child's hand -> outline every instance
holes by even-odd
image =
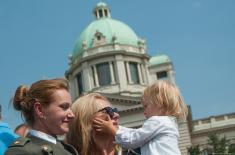
[[[109,134],[113,136],[115,136],[117,130],[115,126],[114,126],[112,121],[109,116],[108,116],[106,120],[102,119],[97,116],[93,118],[93,127],[96,131],[100,132],[104,132]]]

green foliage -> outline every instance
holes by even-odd
[[[210,144],[209,150],[210,150],[209,152],[211,153],[208,153],[213,155],[213,154],[217,155],[221,154],[222,155],[222,154],[235,153],[235,149],[234,145],[231,145],[229,140],[227,140],[227,138],[225,136],[221,138],[219,138],[219,136],[215,134],[212,134],[208,136],[209,140],[208,141],[209,146]]]
[[[187,148],[189,155],[199,155],[200,153],[199,145],[195,146],[192,146],[188,148]]]
[[[234,155],[235,155],[235,144],[231,144],[230,146],[229,144],[228,153],[234,153]]]
[[[212,152],[215,153],[226,153],[226,146],[228,146],[228,139],[227,141],[226,137],[224,137],[220,139],[218,135],[214,134],[210,135],[209,136],[209,141],[208,139],[209,144],[212,148]]]
[[[230,142],[225,136],[221,138],[216,134],[212,134],[208,136],[208,143],[209,147],[205,149],[208,151],[208,155],[235,155],[235,144],[230,144]],[[189,155],[201,155],[201,153],[199,145],[195,146],[192,146],[188,148],[187,148]]]

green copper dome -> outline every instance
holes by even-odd
[[[171,62],[170,58],[166,55],[156,55],[158,56],[151,57],[151,59],[149,61],[151,65],[156,65],[165,63],[170,62]]]
[[[109,10],[110,11],[108,7],[105,3],[101,2],[96,5],[96,6],[93,11],[93,12],[96,16],[97,19],[89,24],[81,34],[77,40],[75,44],[75,47],[73,53],[73,58],[77,58],[76,57],[84,52],[83,47],[84,43],[86,47],[86,49],[92,48],[93,46],[93,42],[95,35],[97,32],[103,34],[101,35],[105,37],[106,44],[108,44],[113,43],[113,39],[115,36],[115,42],[118,43],[126,45],[130,45],[138,47],[138,38],[134,31],[127,25],[124,23],[117,20],[111,19]]]

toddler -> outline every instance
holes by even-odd
[[[115,142],[120,145],[124,148],[136,148],[140,147],[141,151],[141,155],[181,155],[179,148],[178,143],[179,134],[177,120],[181,119],[185,121],[188,112],[187,107],[184,103],[183,99],[179,90],[176,85],[166,81],[159,81],[145,89],[142,99],[142,103],[144,108],[144,114],[147,119],[144,123],[142,127],[136,129],[128,128],[120,126],[118,129],[114,127],[110,119],[105,120],[97,118],[93,118],[93,127],[98,131],[103,132],[107,132],[114,136],[115,136]]]

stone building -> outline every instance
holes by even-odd
[[[122,22],[112,18],[108,5],[100,1],[93,10],[93,14],[97,18],[89,24],[83,31],[76,42],[73,53],[69,58],[70,67],[65,74],[70,83],[71,87],[72,98],[75,101],[80,95],[92,92],[99,92],[106,96],[119,111],[120,113],[120,124],[129,127],[140,127],[145,120],[143,113],[143,108],[140,102],[140,98],[144,89],[149,85],[160,79],[168,80],[175,83],[175,78],[173,64],[169,57],[166,55],[157,55],[152,57],[148,55],[145,40],[141,39],[129,26]],[[194,122],[190,116],[187,122],[179,122],[180,139],[179,143],[182,154],[187,154],[187,148],[191,146],[194,143],[200,143],[205,140],[200,136],[206,129],[200,126],[200,119]]]

